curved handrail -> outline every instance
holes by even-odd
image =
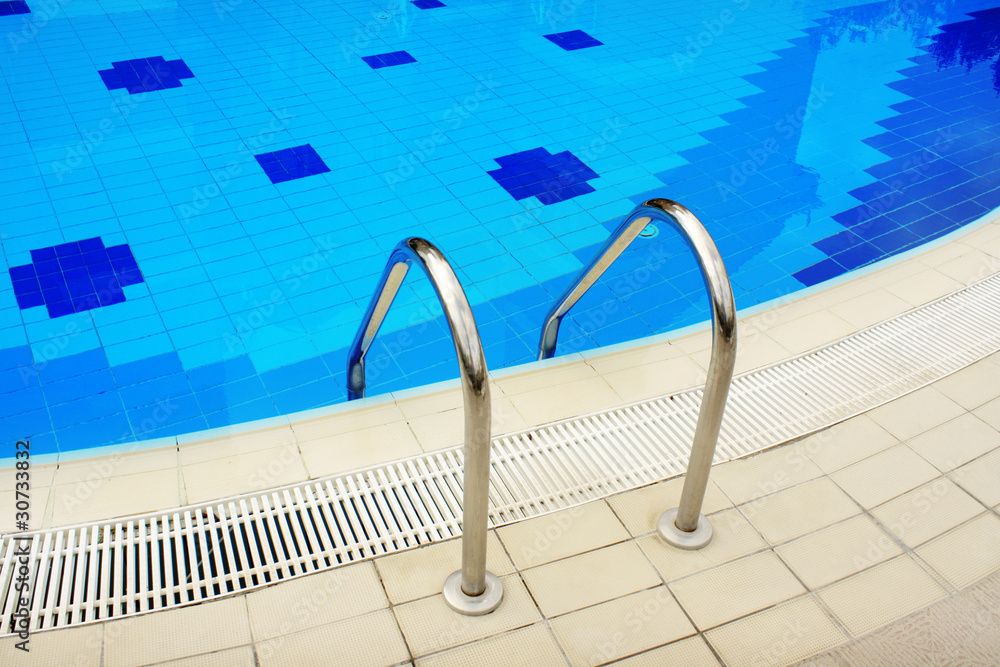
[[[550,310],[543,325],[539,346],[539,359],[552,358],[555,349],[561,320],[585,293],[652,220],[667,222],[676,229],[697,258],[710,299],[713,318],[712,353],[679,509],[665,512],[659,523],[659,533],[670,543],[683,548],[694,549],[708,544],[712,537],[711,523],[700,513],[735,364],[736,352],[736,309],[729,278],[722,259],[713,240],[697,217],[682,205],[668,199],[652,199],[636,207],[612,234],[603,246]]]
[[[502,599],[503,589],[500,580],[486,569],[486,549],[490,463],[491,406],[487,367],[480,338],[471,308],[460,282],[443,254],[431,243],[421,238],[413,237],[402,240],[393,250],[349,351],[347,377],[349,401],[365,395],[365,356],[398,292],[411,264],[419,265],[428,276],[441,303],[452,334],[460,368],[464,402],[465,429],[463,503],[463,548],[462,569],[449,576],[444,587],[444,597],[451,607],[462,614],[479,615],[493,611]]]

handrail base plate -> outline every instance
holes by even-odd
[[[686,550],[694,550],[702,548],[710,543],[713,537],[713,528],[708,518],[699,514],[697,526],[694,531],[686,532],[679,529],[674,523],[679,509],[675,508],[662,513],[657,525],[657,532],[665,541],[675,547]]]
[[[446,580],[443,589],[443,597],[448,606],[460,614],[471,616],[478,616],[488,614],[496,609],[503,599],[503,585],[499,578],[490,572],[485,573],[486,588],[482,594],[473,597],[466,594],[461,588],[462,571],[458,570],[450,575]]]

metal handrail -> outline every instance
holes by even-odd
[[[413,237],[402,240],[393,250],[349,351],[347,377],[349,401],[365,395],[365,357],[412,263],[419,265],[428,276],[441,303],[451,331],[461,372],[465,420],[462,569],[447,577],[443,589],[444,599],[454,610],[467,615],[481,615],[493,611],[503,599],[503,586],[499,579],[486,568],[489,475],[490,471],[491,417],[490,391],[485,357],[472,311],[460,282],[443,254],[431,243],[421,238]]]
[[[635,208],[611,235],[604,245],[549,311],[542,328],[539,346],[539,360],[551,358],[555,351],[560,321],[649,223],[656,220],[671,224],[680,234],[697,258],[710,299],[713,318],[712,352],[679,509],[668,510],[659,519],[658,532],[669,543],[684,549],[696,549],[707,545],[712,539],[712,525],[701,513],[709,475],[735,364],[737,340],[735,304],[727,272],[716,245],[698,218],[681,204],[667,199],[652,199]]]

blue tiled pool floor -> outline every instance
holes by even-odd
[[[1000,78],[995,75],[1000,11],[988,2],[928,0],[903,13],[897,3],[805,2],[795,5],[722,0],[683,5],[653,0],[535,4],[510,0],[480,3],[232,0],[122,0],[112,8],[81,0],[40,18],[29,0],[1,13],[0,71],[0,238],[7,269],[0,281],[0,417],[9,434],[34,437],[36,451],[64,451],[188,432],[344,401],[345,352],[391,248],[406,235],[425,236],[449,256],[472,301],[491,369],[532,360],[543,313],[624,213],[651,195],[678,199],[700,215],[722,251],[741,308],[762,303],[885,259],[961,227],[1000,205]],[[637,241],[564,323],[559,351],[580,350],[630,340],[704,320],[708,310],[694,261],[670,231]],[[370,393],[455,377],[454,351],[427,280],[414,274],[406,283],[368,359]],[[96,254],[47,270],[47,252],[83,243]]]

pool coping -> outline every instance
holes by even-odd
[[[272,418],[183,435],[32,458],[36,506],[32,529],[107,518],[109,509],[119,516],[206,501],[312,479],[461,444],[460,382],[456,379]],[[890,260],[740,312],[738,373],[799,354],[916,307],[1000,270],[1000,232],[998,210],[964,228]],[[702,384],[708,364],[710,333],[706,323],[602,348],[491,371],[495,434],[514,432],[581,413],[605,409]],[[158,488],[161,507],[138,489]],[[337,445],[354,440],[349,452]],[[657,374],[655,386],[649,386],[649,374]],[[9,468],[14,460],[6,458],[0,466]],[[69,512],[57,509],[61,505],[79,510]]]

